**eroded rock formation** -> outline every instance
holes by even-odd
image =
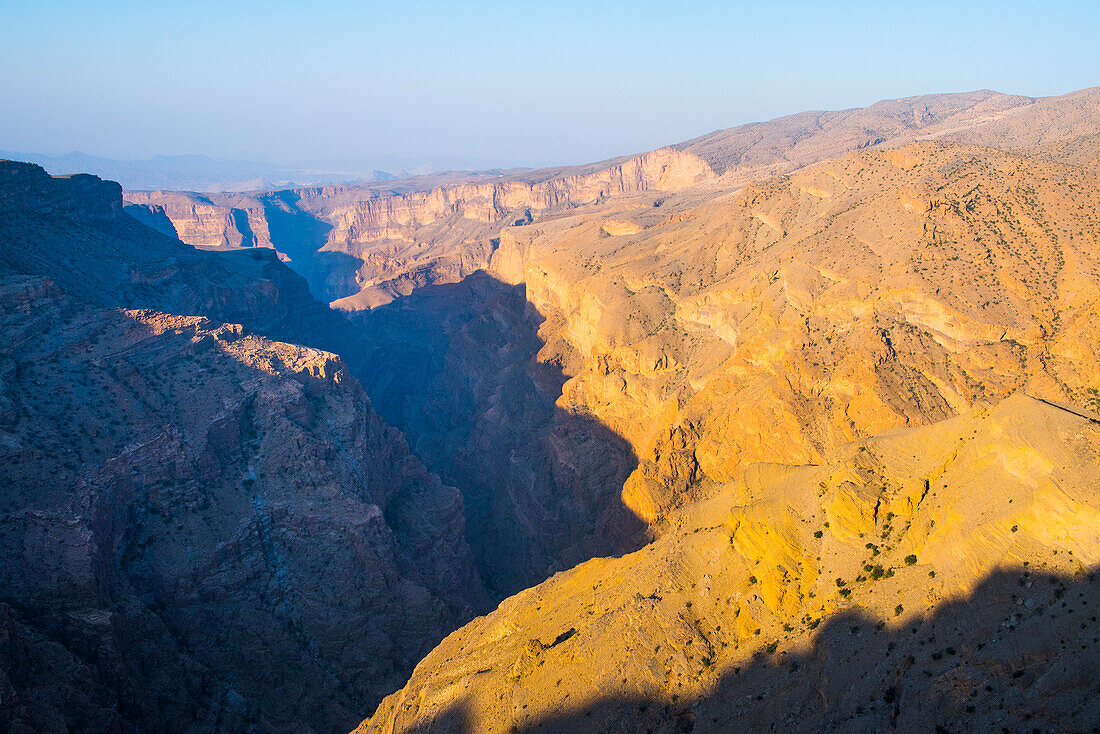
[[[1097,89],[1039,101],[987,92],[915,98],[734,128],[648,154],[581,167],[233,195],[131,194],[126,217],[117,186],[87,176],[56,180],[31,167],[0,164],[0,315],[8,341],[0,365],[1,457],[15,467],[0,524],[8,593],[0,597],[0,713],[23,726],[93,729],[161,720],[173,729],[351,727],[430,645],[500,595],[520,592],[445,640],[365,726],[386,731],[723,727],[734,717],[757,726],[884,728],[970,714],[982,725],[1088,721],[1094,651],[1065,595],[1096,603],[1098,440],[1087,406],[1100,407],[1100,243]],[[345,318],[311,298],[311,292],[355,313]],[[841,675],[829,661],[853,659]]]
[[[219,255],[198,252],[125,218],[118,186],[89,177],[54,179],[32,165],[0,163],[0,324],[5,338],[0,350],[0,629],[0,722],[11,731],[97,731],[162,728],[175,731],[338,731],[355,725],[360,709],[401,683],[414,662],[444,635],[487,603],[465,541],[462,498],[411,455],[401,434],[382,423],[340,357],[318,349],[270,340],[256,332],[298,333],[340,318],[309,298],[303,282],[268,253]]]

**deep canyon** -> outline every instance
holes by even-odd
[[[13,731],[672,731],[754,729],[906,730],[967,719],[983,730],[1093,726],[1100,718],[1095,626],[1100,522],[1100,89],[1044,99],[980,92],[908,98],[840,112],[811,112],[730,129],[650,152],[584,166],[500,173],[452,173],[360,184],[223,194],[128,190],[91,176],[51,177],[34,164],[0,161],[0,463],[0,722]]]

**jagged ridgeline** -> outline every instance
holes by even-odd
[[[30,164],[0,163],[0,459],[5,467],[0,505],[0,717],[15,730],[350,731],[438,731],[826,729],[1089,729],[1099,721],[1095,638],[1100,529],[1100,93],[1095,89],[1043,100],[984,92],[892,100],[856,110],[807,113],[714,133],[657,151],[580,167],[488,174],[453,173],[363,185],[225,194],[126,191],[88,175],[54,179]]]

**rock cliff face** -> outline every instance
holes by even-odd
[[[373,241],[395,237],[400,238],[409,230],[423,227],[453,214],[482,223],[511,223],[507,219],[517,211],[540,212],[589,204],[614,196],[633,192],[677,190],[714,176],[708,165],[696,156],[666,148],[636,157],[608,162],[604,168],[529,174],[517,179],[488,183],[473,183],[359,202],[334,210],[331,215],[337,223],[330,237],[330,247],[355,253]]]
[[[365,387],[386,419],[401,428],[430,467],[466,493],[470,534],[484,577],[498,592],[512,592],[588,555],[630,550],[639,542],[636,519],[658,534],[669,510],[736,476],[752,461],[813,461],[843,442],[895,426],[935,421],[1023,389],[1078,401],[1095,382],[1090,292],[1097,284],[1090,244],[1096,225],[1076,207],[1091,205],[1095,183],[1050,160],[923,142],[898,151],[877,151],[920,136],[949,136],[1012,123],[1012,129],[1070,100],[1034,100],[981,92],[890,101],[863,110],[799,115],[715,133],[650,155],[583,168],[523,173],[384,196],[378,189],[326,188],[279,193],[283,211],[330,228],[314,230],[316,251],[346,250],[356,261],[358,294],[337,302],[341,307],[373,307],[357,321],[369,338]],[[1038,183],[1039,199],[1009,182],[1018,173]],[[1078,233],[1071,239],[1047,236],[1043,226]],[[972,261],[965,285],[953,263]],[[1064,271],[1053,264],[1068,259],[1082,266]],[[992,131],[984,142],[1013,142]],[[809,165],[863,147],[850,157]],[[262,211],[238,198],[241,211]],[[470,275],[487,267],[493,278]]]
[[[1008,130],[1057,118],[1065,123],[1021,138],[1003,133],[1003,109],[973,123],[987,147],[959,144],[965,135],[944,122],[936,140],[854,152],[742,187],[732,166],[727,178],[664,194],[625,196],[503,227],[491,256],[490,277],[522,289],[537,325],[537,350],[524,374],[548,368],[562,380],[551,422],[581,417],[626,440],[637,463],[617,502],[605,493],[594,511],[620,516],[626,506],[659,540],[623,561],[593,561],[505,602],[497,612],[447,639],[366,727],[383,731],[614,728],[673,730],[704,719],[719,731],[737,714],[756,726],[898,726],[902,710],[912,723],[973,706],[983,721],[1086,721],[1088,686],[1071,675],[1056,689],[996,686],[993,697],[970,695],[971,683],[1011,664],[1020,649],[1036,667],[1019,666],[1017,680],[1058,680],[1091,653],[1060,653],[1047,643],[1080,634],[1071,622],[1036,621],[1005,645],[997,628],[1015,630],[1013,587],[1035,582],[1022,566],[1072,558],[1094,571],[1097,459],[1091,422],[1021,449],[1010,436],[1071,418],[1043,402],[1010,397],[1023,391],[1052,400],[1097,407],[1100,307],[1099,180],[1095,169],[1096,89],[1054,100],[1023,101]],[[896,498],[872,497],[870,486],[929,487],[904,461],[886,472],[831,464],[848,441],[969,414],[970,419],[912,432],[911,454],[951,464],[953,448],[930,440],[939,432],[986,436],[959,470],[959,485],[989,489],[928,510],[927,528],[954,528],[888,561],[878,558],[900,527]],[[1022,501],[1006,488],[1019,479],[1036,491],[1043,518],[1027,524],[1037,536],[1062,526],[1039,554],[1008,558],[1002,541],[988,542],[984,514],[991,498]],[[762,605],[724,608],[702,621],[690,614],[697,597],[679,597],[668,614],[656,611],[668,591],[645,570],[651,552],[671,559],[670,585],[688,578],[702,587],[733,566],[745,571],[729,599]],[[901,577],[908,556],[927,552],[946,564],[929,569],[951,589],[917,584],[914,599],[890,586],[890,604],[843,612],[855,584]],[[916,609],[917,643],[903,632],[875,636],[852,674],[827,685],[826,699],[845,703],[822,712],[814,681],[826,674],[821,658],[845,659],[862,651],[846,630],[888,625]],[[687,521],[721,498],[722,514],[745,503],[742,487],[762,484],[778,494],[730,526],[722,541],[749,557],[742,566],[707,545],[704,532],[724,524],[719,512],[681,532]],[[445,430],[404,419],[426,406],[425,391],[390,382],[394,419],[416,440],[437,441]],[[1095,585],[1071,562],[1032,605],[1054,613],[1068,589],[1096,601]],[[441,386],[478,361],[475,337],[443,342],[444,353],[467,355],[439,370]],[[842,605],[810,610],[823,590],[812,585],[793,596],[781,587],[805,580],[808,568],[830,583]],[[1060,490],[1073,484],[1072,500],[1050,499],[1044,476],[1023,474],[1019,462],[1068,471],[1049,482]],[[974,649],[996,647],[979,670],[944,664],[964,643]],[[822,525],[807,532],[808,514],[768,528],[764,517],[785,517],[787,506],[814,507]],[[673,650],[695,636],[690,661],[664,659],[647,641],[668,639]],[[963,607],[939,606],[940,598],[966,596],[993,615],[977,625]],[[839,568],[812,544],[822,538],[854,546]],[[416,292],[361,317],[367,323],[385,319],[388,309],[415,309]],[[745,706],[738,698],[788,685],[774,705]],[[723,644],[741,649],[721,676],[711,669]],[[791,471],[806,481],[801,500],[778,488]],[[506,508],[533,485],[511,483],[493,509]],[[776,468],[773,464],[826,464],[829,474]],[[485,426],[501,415],[488,399],[475,408]],[[1054,445],[1090,436],[1072,459]],[[594,615],[593,642],[569,650]],[[802,634],[782,662],[767,656]],[[1022,515],[1004,526],[1012,538],[1024,524]],[[912,668],[912,660],[933,654],[928,669]],[[892,685],[863,687],[888,672]],[[798,538],[805,532],[823,533],[808,545]],[[459,391],[438,390],[433,401],[445,400]],[[806,631],[824,623],[820,639]]]
[[[89,177],[54,179],[32,165],[0,163],[0,461],[4,467],[0,489],[0,722],[11,731],[98,731],[163,728],[174,731],[340,731],[353,727],[362,709],[401,683],[415,661],[440,638],[487,603],[464,538],[462,495],[422,467],[398,432],[382,423],[341,357],[318,349],[270,340],[256,332],[292,334],[343,322],[307,296],[305,284],[268,253],[219,255],[195,251],[124,217],[118,186]],[[343,338],[337,328],[317,341]]]
[[[172,227],[174,235],[184,242],[197,247],[218,248],[272,246],[262,209],[249,202],[243,207],[217,204],[208,197],[198,194],[179,194],[175,192],[127,193],[127,211],[140,220],[162,231],[165,218]]]
[[[634,232],[609,236],[606,213],[575,214],[535,226],[505,229],[491,269],[503,282],[525,282],[527,298],[547,318],[538,335],[546,345],[539,358],[562,365],[569,376],[558,404],[566,411],[590,415],[629,441],[640,463],[623,492],[623,501],[648,522],[658,522],[671,506],[704,492],[707,481],[730,482],[752,461],[815,462],[840,443],[890,428],[936,421],[1025,388],[1039,395],[1083,402],[1100,381],[1096,354],[1100,281],[1096,252],[1100,223],[1095,214],[1100,187],[1095,171],[995,150],[940,143],[921,143],[890,151],[857,153],[699,204],[690,202],[614,211],[615,219],[634,222]]]
[[[752,461],[813,461],[843,442],[891,427],[939,420],[1021,389],[1079,401],[1100,379],[1093,369],[1096,266],[1093,259],[1095,182],[1087,172],[1059,163],[1008,131],[1045,128],[1042,144],[1081,139],[1096,126],[1095,89],[1041,101],[986,92],[895,100],[861,110],[804,114],[715,133],[676,147],[691,158],[669,158],[671,150],[583,169],[532,172],[392,196],[335,188],[296,191],[287,205],[331,224],[320,250],[343,249],[355,255],[362,292],[339,305],[374,307],[359,320],[373,341],[366,387],[387,419],[402,428],[433,469],[467,492],[469,519],[514,539],[470,533],[491,585],[506,592],[536,580],[600,526],[604,551],[630,549],[636,541],[622,512],[624,506],[658,533],[668,510],[738,475]],[[591,471],[564,457],[576,454],[565,422],[592,424],[612,475],[630,474],[620,496],[579,479]],[[928,142],[895,149],[915,136],[967,137],[1019,150],[1014,154]],[[565,524],[554,496],[588,498]],[[540,407],[508,416],[498,391]],[[521,293],[534,309],[498,306]],[[469,276],[487,266],[497,284]],[[542,466],[524,479],[507,468]],[[509,460],[513,440],[525,461]],[[445,284],[465,278],[469,287],[448,289]],[[530,543],[545,532],[550,548]],[[846,158],[808,164],[862,148]]]
[[[487,276],[470,276],[458,284],[426,287],[355,318],[370,340],[366,388],[385,418],[402,429],[429,466],[466,492],[471,541],[490,586],[507,594],[584,557],[631,550],[640,541],[636,519],[658,536],[675,507],[709,495],[712,486],[738,479],[752,462],[816,462],[847,441],[896,427],[932,423],[1021,391],[1085,404],[1100,383],[1097,367],[1100,220],[1092,213],[1100,191],[1094,172],[1017,154],[935,141],[888,151],[863,151],[701,203],[690,191],[657,207],[617,202],[503,230]]]
[[[1097,640],[1093,616],[1100,601],[1100,420],[1017,394],[1000,405],[932,426],[898,431],[842,447],[817,466],[755,465],[741,481],[716,489],[710,498],[677,514],[669,532],[654,544],[624,558],[591,560],[503,603],[498,610],[449,636],[358,731],[396,732],[841,730],[864,731],[953,729],[962,721],[969,730],[1088,729],[1097,719]]]
[[[39,170],[0,164],[0,266],[7,354],[0,375],[0,444],[18,468],[0,542],[19,561],[0,600],[0,691],[12,721],[96,729],[170,715],[173,728],[334,729],[366,714],[435,640],[485,607],[487,598],[520,592],[443,643],[367,726],[381,731],[723,727],[736,715],[753,726],[903,728],[972,708],[978,723],[1086,722],[1092,648],[1061,604],[1067,594],[1096,603],[1098,442],[1091,419],[1052,404],[1100,407],[1100,188],[1097,89],[1043,101],[983,93],[916,98],[735,128],[641,156],[577,168],[234,195],[134,194],[124,216],[117,188],[93,178],[51,179]],[[132,682],[149,678],[159,700],[141,699]],[[170,233],[200,240],[217,254],[182,246]],[[339,315],[309,297],[311,292],[357,314]],[[49,567],[54,587],[19,569]],[[36,659],[65,672],[55,688]],[[991,610],[980,620],[951,598]]]
[[[197,246],[223,248],[257,246],[274,247],[291,255],[292,262],[313,257],[322,246],[331,261],[342,253],[363,261],[354,281],[340,280],[343,287],[314,289],[330,300],[346,293],[350,300],[339,301],[345,309],[377,305],[421,286],[439,282],[454,282],[486,265],[491,249],[489,230],[539,213],[587,204],[630,192],[672,190],[688,186],[713,176],[705,162],[690,154],[663,149],[649,153],[590,166],[513,175],[484,182],[484,176],[470,176],[471,181],[388,196],[377,188],[326,187],[251,196],[227,195],[215,197],[177,192],[137,192],[126,194],[133,214],[145,221],[157,220],[163,211],[183,241]],[[272,231],[270,219],[281,203],[282,215],[313,222],[324,238],[304,240],[300,229]],[[308,271],[314,266],[301,263]]]

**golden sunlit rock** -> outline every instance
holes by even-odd
[[[680,731],[686,718],[696,731],[761,730],[780,724],[797,729],[835,726],[924,728],[964,716],[977,728],[1035,720],[1085,723],[1095,711],[1082,688],[1054,686],[1010,711],[1001,702],[1016,679],[1056,679],[1070,669],[1094,672],[1097,647],[1088,621],[1100,599],[1094,571],[1100,563],[1100,419],[1019,394],[992,406],[925,427],[891,430],[878,437],[837,447],[819,466],[754,465],[740,481],[714,488],[709,497],[671,515],[667,532],[652,545],[621,558],[586,562],[504,602],[497,610],[452,634],[418,665],[406,687],[388,698],[358,731],[566,731],[570,729]]]

